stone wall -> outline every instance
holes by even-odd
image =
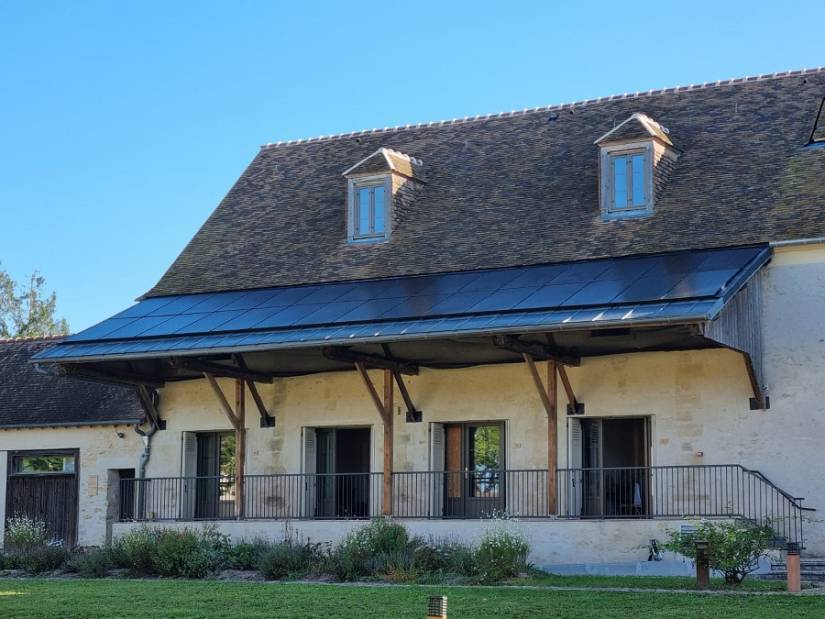
[[[757,469],[790,494],[807,497],[806,504],[825,511],[825,485],[821,480],[825,418],[822,378],[825,374],[825,247],[819,245],[778,250],[763,279],[764,295],[765,372],[772,408],[761,412],[749,410],[750,387],[741,354],[722,349],[629,354],[585,359],[580,367],[567,370],[577,396],[586,406],[586,417],[650,416],[652,465],[738,464]],[[395,471],[428,471],[430,422],[501,420],[506,422],[506,465],[513,469],[545,468],[547,464],[546,417],[527,370],[523,363],[451,370],[425,370],[407,381],[412,398],[425,415],[423,423],[406,423],[401,397],[396,392]],[[248,434],[247,471],[251,475],[302,471],[302,427],[369,425],[372,429],[372,471],[382,470],[381,420],[355,371],[283,379],[260,387],[263,399],[277,419],[276,428],[260,428],[254,405],[248,396],[247,420]],[[105,482],[107,469],[137,466],[141,443],[130,429],[125,439],[118,439],[113,428],[0,431],[0,449],[80,447],[81,451],[81,543],[99,543],[105,539]],[[183,431],[230,430],[230,425],[205,381],[171,383],[161,391],[161,413],[168,427],[154,436],[148,477],[181,475],[181,440]],[[621,545],[598,545],[587,551],[605,561],[619,560],[653,535],[662,536],[660,523],[612,522],[557,523],[567,541],[547,553],[546,563],[575,563],[577,555],[605,530],[628,531]],[[807,554],[825,555],[825,527],[817,522],[806,524]],[[568,465],[568,419],[564,416],[564,396],[560,393],[559,466]],[[419,521],[410,526],[435,531],[465,524]],[[235,387],[230,380],[220,381],[229,395]],[[343,526],[339,524],[316,525],[320,531]],[[379,385],[382,376],[377,371],[372,375]],[[255,528],[256,523],[232,525]]]

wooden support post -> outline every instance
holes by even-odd
[[[383,466],[383,480],[382,513],[386,517],[392,515],[393,463],[393,395],[394,391],[393,378],[393,370],[388,368],[383,370],[384,385],[383,402],[379,395],[362,362],[355,362],[355,366],[381,418],[383,426],[383,449],[384,453]]]
[[[557,362],[548,360],[547,367],[547,397],[551,407],[547,410],[548,426],[548,486],[547,493],[548,513],[554,516],[557,512],[557,491],[558,435],[557,404]]]
[[[393,481],[392,477],[393,471],[393,398],[393,371],[389,369],[384,369],[384,400],[383,431],[384,439],[383,443],[384,453],[383,476],[383,508],[382,512],[384,516],[391,516],[393,512],[392,508],[393,492]]]
[[[237,422],[235,429],[235,511],[236,518],[240,520],[244,518],[245,499],[245,454],[246,450],[245,407],[245,381],[239,378],[235,380],[235,386],[236,390],[235,399],[235,415]]]
[[[555,515],[557,510],[557,462],[558,458],[557,435],[557,382],[556,378],[557,366],[555,361],[548,361],[547,374],[547,385],[545,390],[534,359],[529,353],[523,353],[523,357],[527,365],[546,413],[548,422],[547,449],[548,458],[547,477],[547,505],[549,514]]]

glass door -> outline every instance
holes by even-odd
[[[487,423],[450,424],[446,426],[446,455],[445,459],[447,471],[445,482],[446,512],[449,517],[472,518],[489,517],[503,510],[505,505],[504,481],[504,426],[501,422]]]

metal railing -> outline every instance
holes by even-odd
[[[760,473],[737,465],[706,465],[609,468],[558,469],[556,480],[550,479],[546,470],[508,470],[395,472],[392,476],[392,515],[399,518],[474,519],[502,515],[524,519],[556,517],[571,519],[651,518],[655,519],[736,518],[773,527],[778,542],[802,542],[803,513],[810,509],[802,506],[802,499],[788,495]],[[352,519],[377,517],[383,510],[383,473],[344,473],[340,474],[281,474],[244,476],[243,514],[236,514],[235,479],[231,477],[153,478],[120,480],[120,520],[150,521],[244,519]],[[553,482],[556,488],[557,506],[551,513],[550,496]]]
[[[558,516],[564,518],[590,518],[599,519],[622,518],[686,519],[695,518],[717,518],[742,519],[755,524],[770,526],[776,534],[775,545],[791,542],[802,543],[803,513],[813,510],[802,505],[803,499],[784,492],[759,472],[737,465],[703,465],[699,466],[674,466],[562,469],[558,470]]]

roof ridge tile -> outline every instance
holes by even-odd
[[[816,74],[825,72],[825,66],[783,71],[712,81],[696,84],[669,87],[631,93],[616,94],[570,102],[503,112],[474,115],[434,121],[386,127],[352,131],[313,137],[279,141],[261,145],[261,151],[282,147],[329,141],[346,138],[383,133],[389,133],[414,128],[426,128],[443,126],[447,124],[462,124],[479,121],[558,110],[630,98],[640,98],[648,96],[683,92],[784,78]]]

